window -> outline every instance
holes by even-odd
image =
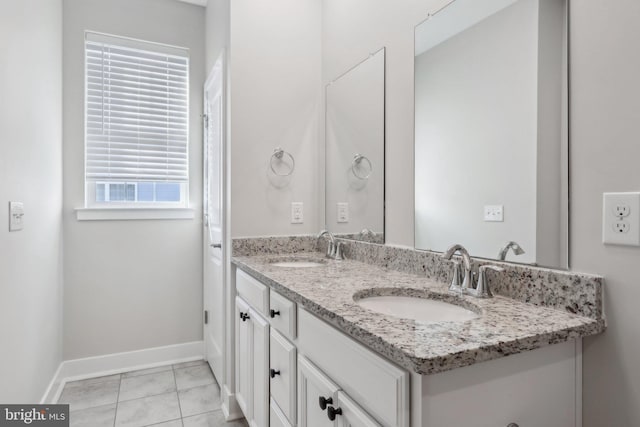
[[[186,207],[188,199],[188,123],[189,59],[187,50],[163,45],[87,32],[85,42],[86,86],[85,165],[86,207]]]

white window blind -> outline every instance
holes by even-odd
[[[105,181],[142,182],[146,181],[184,183],[188,181],[188,89],[189,59],[187,50],[87,32],[85,45],[86,63],[86,182]]]

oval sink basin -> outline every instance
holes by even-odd
[[[459,322],[471,320],[480,316],[477,313],[459,306],[441,301],[416,297],[402,296],[374,296],[357,300],[357,304],[364,308],[387,315],[395,317],[420,321],[433,322],[446,321]]]
[[[277,267],[290,268],[306,268],[319,267],[325,265],[324,261],[306,258],[282,258],[280,259],[275,259],[270,261],[270,264]]]

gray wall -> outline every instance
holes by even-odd
[[[3,327],[0,355],[0,402],[7,403],[39,402],[62,359],[62,75],[62,0],[23,0],[19,1],[3,1],[0,21],[0,323]],[[25,229],[17,232],[8,233],[8,201],[22,201],[25,205]]]
[[[321,208],[318,203],[318,164],[317,153],[321,99],[321,0],[283,0],[264,2],[245,0],[232,0],[231,4],[230,53],[231,139],[231,237],[270,235],[304,234],[318,232],[320,225]],[[285,179],[275,177],[269,170],[269,161],[274,149],[280,146],[295,157],[296,169],[292,176]],[[304,202],[304,224],[290,224],[291,202]]]
[[[640,343],[638,336],[640,288],[636,269],[640,255],[639,248],[606,247],[601,244],[602,191],[640,191],[640,148],[637,124],[640,120],[640,52],[638,48],[640,4],[637,0],[581,0],[572,2],[571,13],[571,204],[571,265],[573,270],[603,274],[606,278],[606,309],[609,325],[607,332],[584,342],[584,427],[640,426],[640,371],[637,366],[640,355]],[[413,26],[447,2],[438,0],[410,0],[399,2],[380,0],[325,0],[323,25],[324,81],[330,80],[355,61],[382,46],[387,46],[387,243],[413,246],[413,170],[406,166],[413,164]]]
[[[640,50],[638,42],[640,38],[640,3],[636,0],[619,0],[604,2],[596,0],[580,0],[571,3],[571,192],[571,265],[574,270],[602,274],[606,277],[605,306],[609,326],[605,334],[586,340],[584,347],[584,427],[640,426],[640,332],[640,309],[640,286],[637,269],[640,258],[640,248],[608,247],[601,243],[602,192],[611,191],[640,191],[640,149],[638,124],[640,120]]]
[[[65,262],[64,269],[65,289],[64,350],[65,360],[202,340],[202,242],[201,238],[202,172],[201,126],[202,92],[205,74],[205,8],[170,0],[64,0],[64,237]],[[74,209],[84,206],[83,155],[84,151],[83,122],[84,91],[83,36],[85,29],[190,48],[190,203],[196,214],[195,220],[76,221]]]

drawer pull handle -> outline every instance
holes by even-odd
[[[280,311],[277,311],[273,309],[270,309],[270,316],[271,318],[275,318],[275,316],[280,315]]]
[[[339,408],[335,408],[332,406],[328,406],[327,411],[327,415],[329,419],[329,420],[334,421],[336,417],[336,415],[342,415],[342,409],[338,407]]]
[[[328,404],[332,404],[333,402],[333,401],[332,397],[324,398],[326,397],[320,396],[319,399],[319,405],[322,410],[326,410]]]
[[[270,376],[272,379],[276,377],[274,376],[280,375],[280,371],[278,370],[270,369]]]
[[[249,319],[250,319],[250,317],[248,313],[240,313],[240,317],[243,322]]]

